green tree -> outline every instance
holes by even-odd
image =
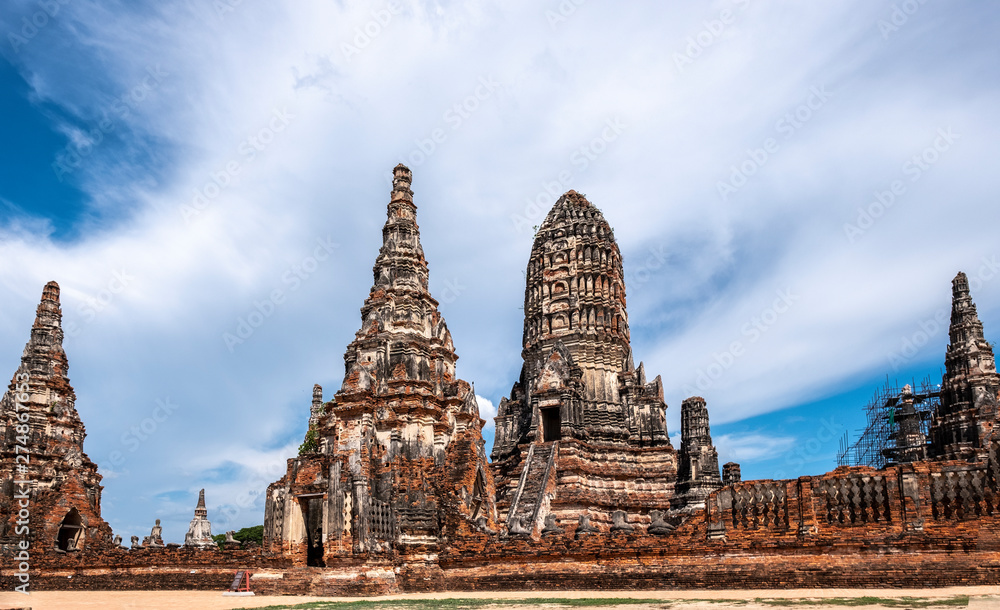
[[[249,542],[253,542],[260,546],[263,546],[263,525],[247,527],[234,532],[233,539],[245,544]],[[213,536],[213,540],[217,543],[220,548],[223,548],[226,536],[223,534]]]
[[[318,436],[314,427],[310,426],[305,436],[304,442],[299,446],[299,455],[302,455],[306,453],[315,452],[319,450]]]

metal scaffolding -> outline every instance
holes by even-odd
[[[888,381],[888,376],[884,387],[877,389],[873,397],[864,407],[867,424],[853,444],[849,444],[847,431],[841,440],[837,460],[837,466],[870,466],[876,468],[881,468],[886,465],[895,448],[898,425],[896,421],[896,410],[902,389]],[[932,384],[930,377],[926,377],[919,386],[911,384],[915,409],[919,415],[920,427],[923,434],[928,435],[931,417],[940,404],[940,385]]]

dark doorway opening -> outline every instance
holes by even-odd
[[[541,413],[543,433],[543,442],[557,441],[561,439],[561,424],[560,411],[559,407],[541,408]]]
[[[81,517],[76,508],[72,508],[64,518],[58,530],[56,544],[58,549],[62,551],[74,551],[79,550],[82,539],[83,526]]]
[[[323,526],[322,522],[323,512],[323,497],[313,497],[301,500],[304,514],[304,520],[306,528],[307,565],[313,567],[325,567],[323,543]]]

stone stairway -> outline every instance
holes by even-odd
[[[523,469],[518,487],[507,519],[508,529],[511,534],[531,533],[535,528],[539,508],[542,503],[547,481],[551,473],[558,443],[533,443],[529,450],[526,463]],[[517,531],[518,519],[524,531]]]

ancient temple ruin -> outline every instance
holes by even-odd
[[[712,443],[708,413],[705,399],[701,397],[691,397],[682,402],[681,413],[682,440],[679,455],[678,483],[676,491],[675,506],[681,509],[690,509],[704,506],[704,502],[708,495],[722,486],[722,480],[720,476],[717,451]],[[733,477],[739,470],[739,464],[729,463],[729,476]]]
[[[456,355],[451,335],[428,288],[428,265],[421,246],[409,170],[400,164],[395,169],[382,246],[374,265],[374,284],[361,310],[362,325],[345,354],[344,384],[331,401],[324,403],[317,385],[310,413],[311,426],[301,456],[289,460],[287,474],[267,489],[265,520],[265,547],[283,552],[302,565],[323,565],[338,557],[377,554],[395,556],[439,551],[446,532],[461,521],[487,532],[496,527],[495,493],[481,432],[483,426],[472,385],[455,377]]]
[[[586,518],[595,527],[606,530],[621,522],[623,513],[633,520],[648,519],[649,510],[670,511],[678,481],[678,456],[667,435],[662,378],[647,381],[644,365],[635,366],[630,342],[622,258],[612,230],[600,211],[581,194],[570,190],[557,201],[537,231],[527,267],[524,306],[523,369],[509,396],[499,403],[493,459],[499,496],[498,507],[511,533],[536,536],[549,524]],[[713,464],[704,461],[697,476],[705,477],[714,466],[714,481],[719,482],[717,458]],[[688,437],[688,444],[705,442]],[[707,431],[707,409],[699,414],[704,417]]]
[[[933,418],[930,429],[930,455],[936,459],[986,460],[990,439],[994,437],[994,427],[997,417],[997,399],[1000,388],[1000,377],[997,373],[993,348],[985,338],[983,326],[971,297],[967,275],[961,272],[953,279],[953,297],[948,346],[945,358],[945,371],[941,387],[941,404]]]
[[[985,339],[984,330],[971,295],[967,276],[960,271],[952,282],[952,306],[948,345],[945,356],[945,372],[939,385],[928,378],[918,385],[905,385],[902,389],[886,384],[865,407],[867,425],[853,445],[843,446],[838,456],[838,465],[865,465],[881,467],[887,464],[918,462],[927,459],[944,460],[981,461],[987,459],[989,443],[997,438],[994,426],[998,416],[997,401],[1000,384],[992,345]]]
[[[49,282],[44,288],[30,336],[17,369],[0,404],[0,547],[12,548],[22,541],[28,541],[33,553],[73,553],[87,549],[107,548],[113,545],[111,529],[101,517],[101,476],[96,465],[83,451],[85,429],[75,407],[76,396],[67,376],[68,362],[63,346],[64,334],[61,325],[60,290],[57,282]],[[22,508],[30,517],[27,524],[18,522]]]
[[[23,541],[31,544],[31,579],[45,588],[224,588],[236,569],[253,568],[253,588],[260,593],[359,595],[445,590],[705,587],[930,586],[1000,583],[1000,432],[996,427],[1000,377],[963,273],[953,281],[951,322],[943,382],[881,392],[870,409],[863,459],[827,473],[782,480],[743,480],[737,463],[719,465],[704,397],[683,400],[679,448],[667,436],[662,378],[647,380],[644,365],[634,365],[629,333],[622,260],[609,223],[582,195],[571,191],[559,199],[537,232],[528,264],[521,375],[499,407],[492,465],[487,459],[474,389],[456,376],[454,343],[428,287],[428,265],[421,247],[409,169],[396,166],[387,217],[360,328],[346,351],[343,385],[327,402],[319,385],[313,387],[305,439],[280,480],[267,487],[263,546],[213,543],[203,489],[184,544],[164,543],[159,519],[144,540],[124,549],[100,516],[101,476],[83,452],[84,429],[74,405],[62,343],[58,285],[47,284],[20,366],[0,404],[0,559],[13,561]],[[31,506],[30,528],[17,529],[22,501]],[[11,570],[0,569],[0,587],[11,587]],[[19,460],[19,446],[31,447],[31,461]]]

